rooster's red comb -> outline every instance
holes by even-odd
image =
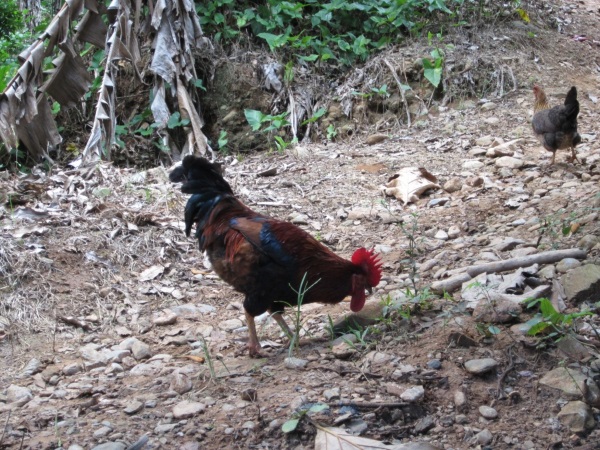
[[[353,253],[351,260],[353,264],[365,267],[367,272],[367,281],[370,287],[374,287],[378,285],[381,279],[382,271],[381,272],[382,263],[378,254],[375,253],[373,249],[369,250],[364,248],[360,248]]]

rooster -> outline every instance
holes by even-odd
[[[372,294],[372,288],[379,284],[381,277],[381,263],[379,257],[371,250],[360,248],[354,252],[350,261],[338,256],[300,228],[292,224],[262,215],[253,211],[236,198],[230,186],[221,175],[220,166],[200,157],[186,156],[180,166],[170,172],[170,181],[183,182],[182,193],[192,194],[185,207],[185,233],[189,236],[193,224],[196,224],[196,235],[201,250],[206,252],[215,272],[235,289],[245,295],[244,306],[249,335],[248,349],[251,356],[260,356],[260,344],[257,336],[254,317],[268,311],[287,335],[291,337],[291,332],[281,314],[286,306],[298,305],[301,283],[305,291],[301,304],[318,302],[330,304],[341,302],[346,296],[351,296],[350,307],[355,313],[363,308],[366,298],[365,290]]]
[[[557,150],[570,148],[572,156],[570,161],[578,160],[575,150],[575,146],[581,142],[581,137],[577,130],[577,119],[579,112],[579,103],[577,99],[577,89],[573,86],[568,92],[563,105],[557,106],[550,108],[545,93],[538,85],[533,87],[533,92],[535,97],[534,108],[534,115],[532,121],[532,125],[534,133],[546,150],[553,152],[551,164],[554,164],[556,152]]]

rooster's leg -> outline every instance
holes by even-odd
[[[556,162],[555,161],[556,152],[554,152],[556,151],[552,152],[552,157],[550,165],[552,165]]]
[[[261,348],[257,335],[254,317],[246,311],[245,312],[249,335],[248,349],[249,349],[250,356],[255,357],[259,357],[261,356],[260,352]]]
[[[273,315],[272,316],[277,322],[288,338],[292,338],[292,332],[291,330],[285,321],[281,313],[279,312],[275,312],[271,314]]]

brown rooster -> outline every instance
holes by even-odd
[[[533,87],[533,92],[535,97],[534,108],[534,115],[532,121],[532,126],[534,133],[545,149],[553,153],[551,163],[554,164],[557,150],[570,148],[572,155],[571,161],[578,160],[575,150],[575,146],[581,142],[581,137],[577,130],[577,119],[579,112],[579,103],[577,99],[577,91],[575,86],[571,87],[565,99],[564,104],[551,108],[550,109],[545,92],[537,85]]]
[[[355,312],[362,309],[366,299],[365,290],[370,292],[381,280],[381,264],[376,254],[362,247],[355,251],[350,261],[338,256],[300,228],[292,224],[258,214],[240,202],[235,196],[230,186],[222,177],[220,167],[202,158],[187,155],[181,166],[171,171],[170,178],[173,182],[183,181],[182,192],[191,194],[185,209],[186,234],[190,235],[191,226],[196,223],[196,233],[201,251],[206,251],[215,272],[226,282],[245,295],[244,306],[249,333],[249,349],[251,357],[259,355],[260,347],[253,318],[268,311],[289,337],[290,331],[281,314],[286,306],[299,305],[299,291],[303,279],[305,288],[310,287],[304,294],[302,304],[316,302],[332,304],[340,302],[347,296],[351,296],[350,309]]]

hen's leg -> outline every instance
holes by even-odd
[[[575,147],[571,147],[572,156],[571,157],[571,162],[577,161],[578,162],[581,164],[581,162],[577,157]]]
[[[556,151],[553,151],[552,153],[552,157],[550,165],[553,165],[555,161]]]
[[[257,335],[254,317],[246,311],[245,312],[249,335],[248,349],[249,349],[250,356],[255,357],[259,357],[261,356],[260,352],[261,348]]]

